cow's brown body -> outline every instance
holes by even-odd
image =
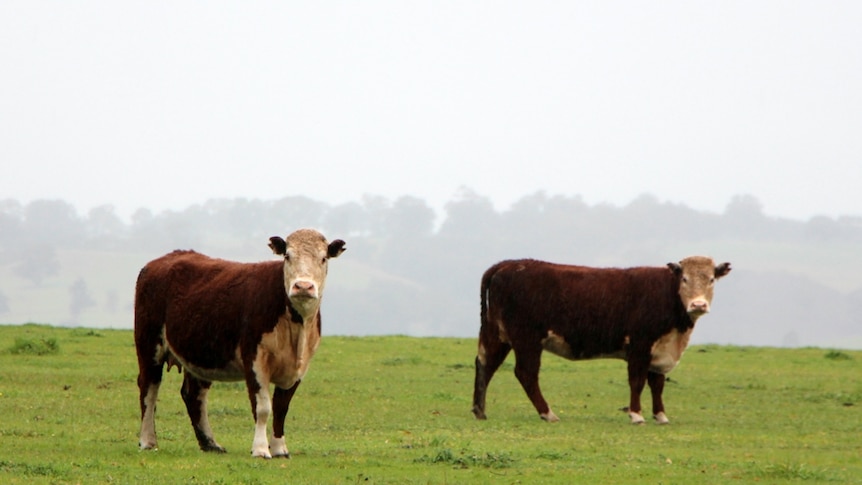
[[[481,326],[475,378],[473,414],[480,419],[485,419],[485,397],[488,383],[511,349],[515,354],[515,374],[540,416],[547,421],[558,420],[543,397],[538,382],[541,354],[544,349],[571,360],[611,357],[627,360],[630,389],[629,413],[633,423],[642,423],[640,395],[647,382],[652,392],[653,414],[658,422],[666,424],[662,395],[666,375],[679,361],[698,317],[709,311],[714,281],[730,271],[729,262],[716,266],[710,258],[692,257],[665,267],[644,267],[624,269],[610,269],[563,265],[533,260],[513,260],[501,262],[486,270],[481,283]]]
[[[200,447],[206,451],[225,451],[214,439],[207,417],[207,393],[213,381],[246,381],[256,427],[252,451],[254,457],[290,456],[284,441],[284,422],[291,399],[308,368],[308,364],[319,344],[321,324],[319,307],[329,258],[339,256],[345,243],[339,239],[328,244],[322,235],[313,230],[300,230],[283,239],[274,236],[269,243],[274,252],[284,256],[284,260],[258,263],[240,263],[211,258],[192,251],[176,251],[148,263],[140,272],[136,288],[135,311],[135,338],[138,356],[140,400],[142,421],[140,443],[142,449],[156,448],[155,407],[165,364],[179,366],[184,372],[182,395]],[[270,413],[273,417],[272,439],[266,440],[266,426]],[[268,391],[271,384],[276,387],[271,398]]]

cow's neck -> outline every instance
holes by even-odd
[[[688,313],[686,312],[687,319],[684,320],[690,322],[688,326],[688,328],[693,328],[700,317],[704,315],[705,314],[694,314]]]
[[[301,366],[305,359],[310,358],[305,355],[307,348],[307,341],[310,332],[314,332],[317,328],[319,315],[319,305],[309,305],[305,307],[301,311],[292,305],[288,299],[286,313],[287,319],[287,330],[291,344],[294,348],[297,359],[297,364]]]

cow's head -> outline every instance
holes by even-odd
[[[283,256],[284,260],[283,266],[285,291],[294,309],[298,311],[304,318],[310,317],[318,310],[324,287],[328,266],[328,259],[339,256],[345,249],[345,241],[338,239],[328,243],[323,235],[314,229],[300,229],[287,236],[286,240],[276,236],[270,238],[269,246],[275,254]]]
[[[715,281],[729,273],[731,269],[729,262],[716,265],[711,257],[693,256],[684,259],[677,263],[668,263],[667,265],[679,279],[679,294],[683,305],[693,321],[702,315],[709,312],[713,294]]]

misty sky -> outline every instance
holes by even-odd
[[[362,199],[362,194],[421,197],[438,209],[464,186],[491,198],[500,209],[537,190],[623,206],[644,192],[700,210],[721,212],[736,193],[756,196],[767,214],[795,218],[862,214],[862,1],[452,2],[122,2],[112,1],[55,2],[7,0],[0,3],[0,200],[65,199],[82,211],[110,203],[125,217],[138,208],[179,209],[217,197],[277,198],[300,194],[333,204]]]

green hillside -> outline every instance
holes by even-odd
[[[665,402],[672,424],[632,426],[620,409],[629,400],[624,362],[611,360],[572,363],[546,354],[540,381],[560,423],[542,423],[512,374],[512,356],[488,388],[488,421],[478,422],[470,414],[475,343],[473,339],[386,337],[325,337],[288,415],[287,442],[294,458],[266,461],[248,456],[254,428],[244,385],[216,383],[210,395],[210,418],[217,440],[229,450],[224,456],[199,452],[179,394],[181,378],[176,372],[166,374],[156,418],[160,450],[142,452],[136,447],[139,422],[135,352],[131,331],[22,325],[0,328],[0,483],[472,483],[862,483],[862,378],[862,352],[810,348],[798,349],[704,346],[690,348],[665,389]]]

